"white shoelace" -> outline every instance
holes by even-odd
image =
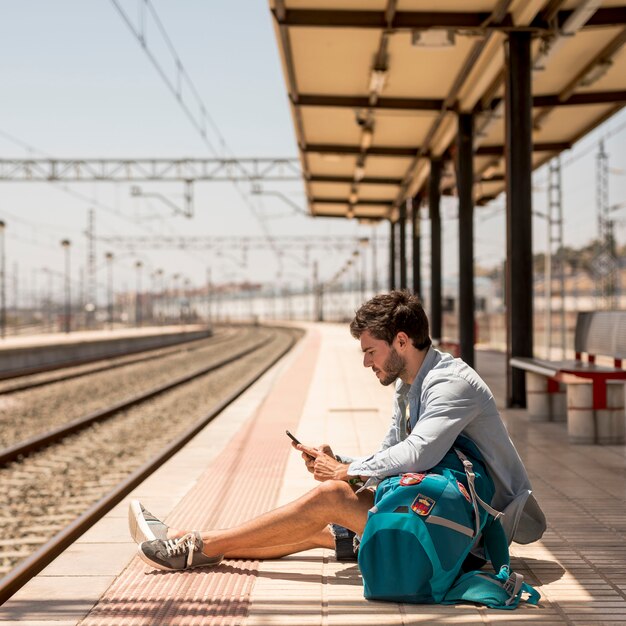
[[[186,567],[190,567],[193,559],[193,554],[196,549],[196,537],[194,533],[189,533],[180,538],[165,540],[164,543],[168,556],[176,556],[183,555],[187,551]]]

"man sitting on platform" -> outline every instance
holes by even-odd
[[[307,468],[320,484],[297,500],[232,528],[202,531],[171,528],[150,513],[137,501],[131,502],[129,514],[131,533],[139,546],[139,556],[156,569],[177,570],[218,564],[224,558],[273,559],[312,548],[333,548],[336,544],[329,524],[338,524],[361,535],[373,503],[375,486],[383,477],[411,472],[424,472],[437,465],[461,433],[468,437],[478,446],[496,488],[492,506],[505,514],[502,521],[509,542],[530,543],[540,538],[545,530],[545,518],[532,494],[527,473],[500,417],[491,391],[475,371],[461,360],[433,348],[429,334],[428,321],[418,298],[405,291],[394,291],[374,297],[360,307],[350,325],[351,334],[360,341],[364,366],[372,370],[383,386],[395,384],[392,422],[379,450],[370,456],[356,460],[334,455],[328,444],[313,448],[298,445]]]

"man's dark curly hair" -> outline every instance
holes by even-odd
[[[355,316],[350,325],[350,332],[354,338],[359,339],[363,332],[367,331],[375,338],[391,344],[399,332],[406,333],[415,348],[422,350],[431,345],[432,341],[429,335],[429,327],[428,320],[418,297],[405,290],[396,290],[377,295],[365,303],[356,311]]]

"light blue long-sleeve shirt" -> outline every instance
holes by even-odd
[[[461,432],[473,440],[480,451],[496,487],[491,506],[504,513],[502,523],[508,538],[521,543],[529,543],[540,538],[546,527],[545,517],[531,492],[531,486],[526,470],[499,414],[492,393],[477,373],[464,362],[430,347],[412,385],[397,381],[391,425],[377,453],[358,460],[341,459],[349,463],[348,475],[370,477],[367,486],[377,484],[383,477],[410,472],[424,472],[438,464]],[[406,416],[407,402],[409,407],[412,430],[407,437]]]

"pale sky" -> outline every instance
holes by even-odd
[[[214,156],[193,127],[125,23],[112,0],[3,0],[0,4],[0,47],[2,96],[0,100],[0,155],[4,158],[51,157],[170,158]],[[347,220],[313,219],[296,214],[281,198],[250,196],[247,183],[238,190],[230,183],[198,183],[195,187],[195,218],[175,216],[163,201],[130,197],[130,184],[102,183],[46,184],[48,183],[0,183],[0,218],[6,222],[6,256],[10,281],[17,263],[20,294],[43,289],[43,267],[49,268],[60,290],[63,261],[60,239],[72,240],[72,277],[75,283],[87,256],[85,232],[88,208],[96,208],[96,236],[159,235],[255,236],[263,233],[258,215],[265,215],[264,228],[273,235],[330,235],[371,236],[372,229]],[[268,3],[263,0],[152,0],[152,4],[211,118],[228,147],[230,156],[297,157],[294,133]],[[242,280],[300,283],[312,275],[302,258],[285,256],[281,276],[274,254],[250,251],[245,267],[236,253],[219,258],[207,251],[139,250],[131,255],[99,241],[97,245],[98,282],[105,284],[104,253],[114,252],[116,285],[134,289],[136,259],[145,263],[144,285],[150,272],[162,267],[167,277],[179,272],[197,286],[204,283],[208,266],[215,281]],[[626,115],[623,111],[563,156],[565,244],[582,245],[596,234],[595,165],[598,137],[605,136],[610,168],[610,204],[620,206],[626,199]],[[492,266],[504,259],[504,217],[501,197],[490,206],[476,209],[476,260],[482,265]],[[457,274],[455,202],[450,201],[444,214],[444,273],[451,278]],[[151,16],[146,22],[147,44],[171,77],[173,63]],[[311,257],[319,262],[321,280],[330,279],[350,255],[320,250]],[[183,187],[175,184],[139,183],[145,192],[157,192],[182,205]],[[279,191],[304,209],[303,185],[267,183],[265,189]],[[535,209],[545,212],[545,172],[535,175]],[[116,0],[135,25],[144,0]],[[535,252],[544,249],[545,220],[534,220]],[[380,280],[386,285],[387,246],[378,250]],[[209,141],[221,151],[220,139],[210,126]],[[618,222],[616,232],[621,244],[626,237],[626,227]],[[428,239],[424,239],[424,278],[428,271]],[[381,237],[389,231],[383,224],[376,230]],[[626,218],[626,206],[615,218]]]

